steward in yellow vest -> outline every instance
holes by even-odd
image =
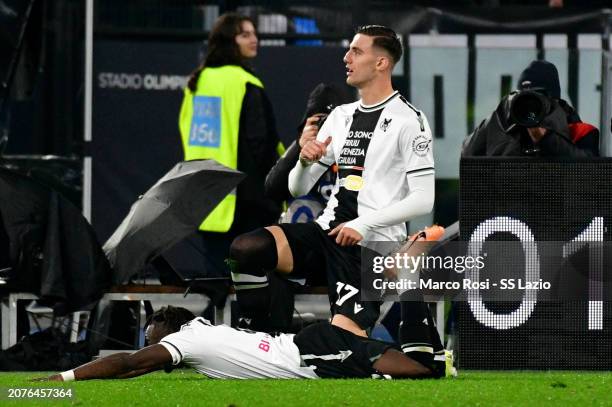
[[[242,67],[235,65],[206,68],[200,72],[195,92],[186,87],[179,120],[179,126],[186,160],[201,159],[213,159],[226,166],[247,173],[247,179],[237,188],[244,191],[243,195],[245,205],[239,205],[252,217],[262,217],[263,225],[275,221],[281,208],[263,197],[263,183],[265,175],[277,157],[276,147],[278,143],[271,106],[263,90],[263,85],[259,79]],[[211,232],[228,232],[234,223],[237,203],[237,193],[233,190],[213,211],[202,223],[199,230]],[[257,223],[255,218],[246,223]]]
[[[280,202],[264,197],[264,184],[266,175],[278,157],[277,147],[279,143],[273,111],[260,80],[251,72],[250,63],[257,56],[258,40],[254,23],[250,18],[234,13],[225,13],[217,19],[208,37],[206,55],[200,66],[193,71],[188,80],[179,118],[179,126],[186,160],[199,159],[213,159],[229,167],[244,172],[246,176],[233,193],[226,197],[202,223],[200,231],[191,241],[181,258],[189,262],[188,267],[196,266],[199,274],[209,277],[229,277],[230,269],[225,261],[229,256],[230,245],[236,236],[276,222],[281,212]],[[199,254],[191,258],[193,249]],[[225,300],[220,296],[218,305]],[[207,191],[202,191],[203,200]]]

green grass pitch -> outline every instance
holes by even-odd
[[[0,373],[0,406],[57,406],[61,405],[102,406],[254,406],[258,407],[271,405],[286,406],[434,406],[439,405],[450,406],[463,405],[467,406],[568,405],[612,405],[612,373],[592,372],[502,372],[462,371],[456,379],[428,380],[253,380],[246,381],[230,380],[208,380],[192,371],[180,370],[170,374],[158,373],[127,380],[101,380],[66,383],[49,382],[31,383],[28,379],[46,374],[30,373]],[[70,387],[73,392],[72,400],[7,400],[7,388],[69,386]]]

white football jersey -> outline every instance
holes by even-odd
[[[276,336],[261,332],[257,332],[232,328],[226,325],[215,326],[202,317],[198,317],[181,327],[180,331],[166,336],[159,342],[171,353],[174,366],[182,362],[208,377],[222,379],[240,379],[273,378],[285,379],[300,378],[318,378],[312,367],[302,366],[300,354],[291,334],[283,334]]]
[[[349,104],[339,106],[331,112],[317,136],[317,140],[324,141],[329,137],[333,138],[325,154],[318,162],[328,167],[336,163],[338,167],[338,176],[327,206],[316,222],[325,230],[334,227],[343,222],[351,221],[359,216],[384,208],[405,198],[409,192],[407,174],[430,174],[434,172],[432,136],[425,114],[410,105],[397,91],[378,105],[366,106],[359,101]],[[363,241],[401,241],[405,239],[407,231],[404,223],[370,231]]]

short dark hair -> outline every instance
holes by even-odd
[[[195,318],[195,315],[190,311],[184,308],[169,305],[154,312],[148,319],[146,326],[154,322],[163,322],[172,332],[176,332],[180,330],[181,326]]]
[[[398,62],[402,55],[402,45],[396,32],[389,28],[381,25],[366,25],[358,28],[356,34],[362,34],[373,37],[373,45],[383,49],[391,55],[394,64]]]

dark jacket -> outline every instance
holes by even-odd
[[[354,101],[354,96],[346,87],[335,84],[327,84],[321,83],[315,87],[308,97],[307,105],[301,122],[298,127],[298,132],[297,140],[292,143],[284,154],[272,168],[269,172],[265,181],[265,186],[266,196],[272,199],[280,201],[291,199],[292,197],[288,189],[288,177],[291,170],[298,162],[301,149],[299,145],[299,139],[304,126],[308,117],[320,113],[329,114],[334,107]],[[335,177],[327,173],[323,178],[331,179]],[[317,189],[320,186],[314,185],[313,190]]]
[[[271,103],[264,90],[256,86],[248,84],[241,111],[239,135],[238,140],[238,169],[248,175],[237,189],[237,206],[233,228],[242,232],[247,231],[276,222],[281,212],[280,200],[276,201],[264,195],[264,184],[266,176],[277,160],[278,156],[276,148],[279,141],[272,107]]]
[[[267,197],[279,201],[291,199],[292,197],[288,189],[288,177],[290,172],[299,160],[299,155],[301,150],[298,141],[293,141],[284,154],[271,169],[268,174],[265,181],[265,193]]]
[[[464,142],[462,149],[462,156],[528,156],[551,157],[564,157],[575,158],[599,156],[599,131],[593,126],[582,122],[574,109],[563,100],[553,100],[552,112],[543,120],[541,127],[548,129],[547,133],[539,143],[534,143],[528,134],[525,128],[514,124],[510,116],[510,103],[509,96],[506,96],[488,119],[484,120]]]

